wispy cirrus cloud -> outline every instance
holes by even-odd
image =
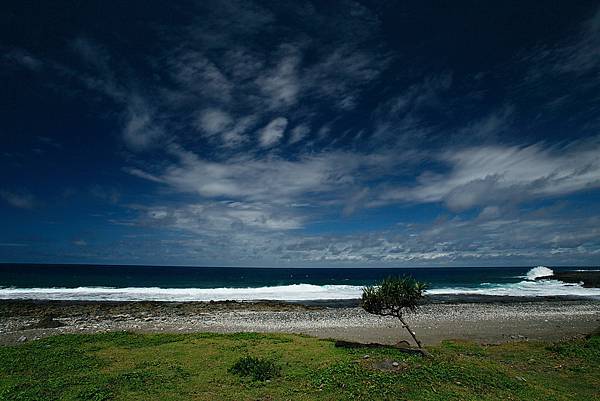
[[[260,135],[260,146],[265,147],[269,147],[274,145],[281,140],[283,136],[288,124],[288,120],[284,117],[278,117],[270,122],[261,130]]]
[[[244,157],[228,160],[224,163],[214,162],[201,159],[196,154],[178,147],[173,147],[170,152],[179,158],[179,163],[171,165],[157,175],[135,169],[128,170],[134,175],[165,184],[179,191],[196,193],[201,196],[210,198],[227,197],[235,199],[245,199],[275,203],[290,202],[297,198],[301,198],[311,193],[329,192],[354,180],[350,174],[361,166],[371,162],[369,158],[360,160],[356,155],[342,153],[307,156],[295,161],[291,161],[279,158],[265,159],[255,159]]]
[[[582,190],[600,187],[600,160],[597,156],[600,151],[600,143],[595,139],[575,142],[564,146],[547,146],[536,144],[523,147],[517,146],[487,146],[467,148],[444,152],[437,159],[448,167],[444,172],[425,171],[420,174],[415,186],[393,189],[384,193],[380,199],[384,201],[429,202],[443,202],[452,210],[459,211],[475,207],[508,202],[517,203],[527,200],[562,195]]]
[[[550,120],[562,115],[556,111],[569,107],[570,111],[566,120],[585,120],[587,125],[600,126],[597,117],[600,110],[597,93],[600,89],[600,80],[597,75],[600,65],[600,7],[596,6],[589,8],[590,13],[586,19],[560,40],[553,42],[541,43],[537,46],[522,52],[519,62],[525,71],[522,79],[513,84],[514,98],[519,100],[524,99],[526,104],[535,104],[542,114],[536,118],[543,117]]]
[[[303,220],[301,216],[293,213],[293,211],[277,208],[269,204],[249,202],[220,201],[222,202],[208,202],[189,204],[182,206],[132,206],[141,213],[136,223],[144,225],[161,226],[193,232],[203,235],[222,235],[226,233],[258,230],[259,231],[276,231],[297,229],[301,227]]]
[[[24,191],[18,191],[0,190],[0,198],[10,205],[16,208],[25,209],[32,209],[38,204],[35,198],[30,192]]]
[[[29,52],[24,49],[18,48],[14,48],[5,52],[2,58],[2,63],[11,66],[17,66],[24,67],[32,71],[38,72],[43,66],[43,61],[33,55]]]
[[[266,145],[264,132],[279,132],[263,129],[270,122],[287,120],[291,126],[308,126],[322,107],[339,111],[350,111],[357,105],[362,90],[381,75],[392,57],[383,45],[376,47],[367,44],[378,35],[377,20],[372,11],[351,0],[337,7],[337,12],[325,18],[308,2],[301,7],[288,6],[284,13],[291,13],[291,20],[296,33],[290,34],[290,26],[279,19],[280,7],[249,2],[233,6],[233,2],[214,4],[195,4],[202,12],[188,24],[172,30],[164,39],[164,53],[145,55],[158,79],[154,82],[138,82],[126,61],[113,55],[110,48],[92,36],[77,36],[70,41],[69,50],[80,58],[70,62],[51,60],[47,63],[55,74],[79,83],[85,88],[105,97],[119,106],[122,128],[121,137],[126,146],[134,152],[142,152],[183,137],[189,139],[194,129],[204,134],[210,145],[219,145],[232,148],[252,141],[260,147]],[[257,50],[256,41],[274,34],[282,34],[278,46]],[[33,55],[22,51],[11,59],[30,60],[29,65],[42,63]],[[299,129],[290,143],[298,143],[306,138]],[[339,21],[335,30],[331,30],[331,17]]]
[[[123,139],[128,146],[133,150],[140,151],[147,149],[155,145],[157,141],[164,136],[163,128],[156,121],[155,113],[142,97],[135,95],[131,95],[127,102],[127,110],[125,116],[125,120],[123,132]]]
[[[527,62],[535,63],[530,78],[537,78],[545,72],[583,74],[595,70],[600,64],[600,7],[597,7],[594,11],[593,15],[582,24],[578,34],[572,36],[562,41],[557,44],[542,46],[526,58]]]

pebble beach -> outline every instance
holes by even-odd
[[[304,334],[324,338],[332,338],[353,341],[393,344],[401,340],[411,340],[394,318],[370,315],[354,304],[303,304],[260,302],[90,302],[64,301],[0,301],[0,344],[6,345],[35,340],[47,336],[69,333],[92,333],[115,331],[186,333],[195,332],[283,332]],[[600,326],[600,301],[591,299],[554,299],[502,299],[449,302],[428,302],[419,309],[418,313],[407,316],[408,322],[425,344],[434,344],[451,339],[473,340],[482,343],[497,343],[519,340],[558,340],[586,335]]]

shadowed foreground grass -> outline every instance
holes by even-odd
[[[600,336],[560,343],[523,342],[492,346],[482,346],[465,342],[447,342],[437,347],[428,347],[433,357],[427,359],[403,354],[393,349],[337,349],[331,341],[296,335],[243,333],[227,335],[213,334],[137,334],[121,332],[91,335],[68,335],[56,336],[14,347],[0,347],[0,400],[287,400],[385,400],[414,399],[421,400],[515,399],[528,400],[591,400],[600,398]],[[244,355],[265,358],[276,363],[280,373],[270,381],[256,381],[233,374],[228,370]],[[392,367],[391,361],[398,361],[400,366]],[[383,366],[389,370],[376,369]]]

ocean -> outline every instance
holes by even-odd
[[[585,288],[578,284],[569,284],[554,280],[535,280],[536,277],[551,275],[553,271],[584,270],[597,270],[598,268],[565,267],[555,268],[540,266],[532,267],[396,268],[247,268],[213,267],[139,266],[0,264],[0,299],[139,301],[205,301],[236,300],[240,301],[263,300],[294,301],[343,300],[360,298],[362,286],[373,284],[387,276],[409,274],[429,285],[428,295],[454,295],[537,296],[574,296],[600,298],[600,288]]]

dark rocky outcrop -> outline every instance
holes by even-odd
[[[563,272],[554,272],[554,274],[550,276],[539,277],[535,280],[540,280],[549,279],[562,281],[566,283],[583,283],[583,287],[590,288],[600,288],[600,271],[565,271]]]

